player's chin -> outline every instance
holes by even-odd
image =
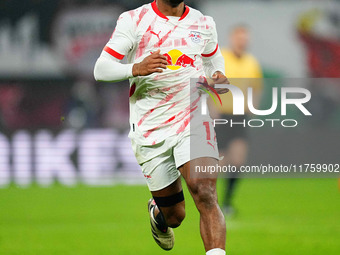
[[[177,7],[180,3],[184,2],[184,0],[167,0],[168,3],[173,7]]]

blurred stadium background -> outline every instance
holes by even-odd
[[[9,0],[0,2],[0,255],[91,254],[164,254],[154,243],[149,232],[146,203],[150,196],[132,152],[128,136],[128,82],[104,85],[93,80],[93,66],[103,47],[111,35],[118,17],[122,12],[151,1],[79,0]],[[338,180],[332,179],[246,179],[240,184],[235,199],[239,214],[227,219],[228,235],[227,245],[229,254],[330,254],[340,254],[340,200]],[[252,38],[250,51],[260,62],[265,78],[340,78],[340,6],[340,1],[272,1],[268,0],[258,1],[197,1],[186,1],[186,3],[213,17],[217,23],[220,45],[227,46],[227,36],[233,25],[243,23],[250,27]],[[314,125],[319,128],[330,125],[333,131],[327,139],[340,142],[340,80],[326,88],[311,83],[309,88],[316,99],[311,107],[318,112]],[[168,253],[179,255],[203,254],[203,246],[199,237],[198,214],[187,192],[187,217],[181,228],[176,231],[177,243],[174,250]],[[322,146],[313,148],[315,155],[324,153]],[[254,149],[250,158],[262,157]],[[270,94],[264,92],[262,103],[267,101]],[[218,189],[222,197],[224,187],[221,182]],[[340,153],[338,143],[331,149]]]

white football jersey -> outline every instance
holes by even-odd
[[[190,79],[205,76],[202,57],[211,57],[219,50],[215,23],[211,17],[205,16],[199,11],[187,6],[182,17],[165,16],[158,10],[156,1],[138,8],[121,14],[111,38],[105,47],[103,51],[120,60],[126,56],[128,63],[137,63],[141,61],[152,53],[160,49],[161,53],[167,57],[168,67],[161,73],[155,73],[150,75],[130,78],[130,122],[131,128],[129,137],[139,144],[144,145],[154,145],[173,135],[179,134],[189,129],[190,121],[194,116],[200,99],[200,94],[196,91],[193,95],[190,91]]]

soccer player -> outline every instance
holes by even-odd
[[[185,216],[185,204],[180,175],[183,175],[200,215],[200,230],[207,255],[225,255],[226,227],[224,217],[217,202],[216,185],[216,177],[204,178],[191,178],[190,166],[205,166],[218,164],[219,155],[213,127],[209,116],[200,119],[197,106],[201,98],[200,93],[191,91],[189,79],[204,76],[212,78],[213,83],[229,83],[224,74],[224,61],[218,46],[216,28],[213,19],[186,5],[180,0],[158,0],[121,14],[113,34],[96,63],[94,73],[95,79],[99,81],[111,81],[130,80],[130,136],[134,152],[153,197],[148,204],[153,238],[163,250],[171,250],[174,245],[174,235],[173,228],[179,227]],[[194,152],[190,151],[190,143],[200,150]],[[119,63],[125,56],[127,57],[127,64]],[[227,92],[220,89],[220,93]]]
[[[262,75],[261,67],[255,57],[248,52],[250,36],[247,26],[241,24],[234,26],[229,36],[230,49],[221,49],[225,62],[229,64],[226,66],[225,73],[231,81],[233,85],[238,86],[243,92],[247,96],[247,87],[253,87],[253,96],[255,104],[259,101],[259,96],[262,85],[261,81]],[[217,125],[216,130],[219,149],[224,157],[220,162],[221,165],[231,164],[239,168],[246,163],[248,151],[248,144],[246,128],[238,124],[231,127],[227,125]],[[215,116],[216,118],[230,120],[237,123],[242,123],[249,113],[248,111],[245,116],[236,116],[232,115],[233,109],[232,105],[233,103],[232,96],[229,92],[228,94],[221,95],[222,105],[218,107],[219,116]],[[233,214],[235,210],[232,203],[232,199],[238,182],[237,173],[227,179],[227,185],[225,197],[223,204],[223,211],[227,214]]]

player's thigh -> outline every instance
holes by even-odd
[[[198,180],[195,179],[217,179],[217,172],[207,172],[206,170],[211,167],[217,167],[219,158],[219,154],[216,142],[207,140],[204,135],[198,132],[191,132],[190,136],[186,136],[180,139],[176,146],[174,148],[174,156],[177,167],[184,178],[186,180],[187,184],[194,183]]]
[[[160,190],[156,191],[151,191],[152,195],[155,197],[169,197],[174,195],[182,191],[182,189],[181,178],[179,177],[178,176],[177,180],[168,186]]]
[[[196,166],[204,167],[215,166],[218,164],[218,160],[216,158],[208,157],[200,157],[202,158],[197,158],[190,161],[186,163],[182,166],[179,169],[187,184],[189,190],[197,206],[202,203],[207,206],[211,205],[215,205],[217,202],[217,194],[216,189],[217,175],[216,173],[204,172],[198,173],[196,170]]]
[[[183,212],[184,208],[184,199],[180,176],[180,173],[177,168],[175,162],[173,152],[173,145],[167,141],[165,141],[161,144],[156,146],[141,146],[138,151],[139,153],[143,153],[144,157],[148,160],[141,164],[143,174],[146,179],[147,185],[155,200],[157,205],[161,210],[165,216],[176,211]]]
[[[176,182],[180,176],[180,173],[176,167],[173,154],[172,152],[172,148],[160,148],[164,151],[158,154],[159,148],[144,148],[143,152],[151,157],[145,162],[141,164],[142,172],[146,180],[149,190],[152,192],[165,193],[170,192],[174,189],[171,187],[177,187],[180,183]]]

